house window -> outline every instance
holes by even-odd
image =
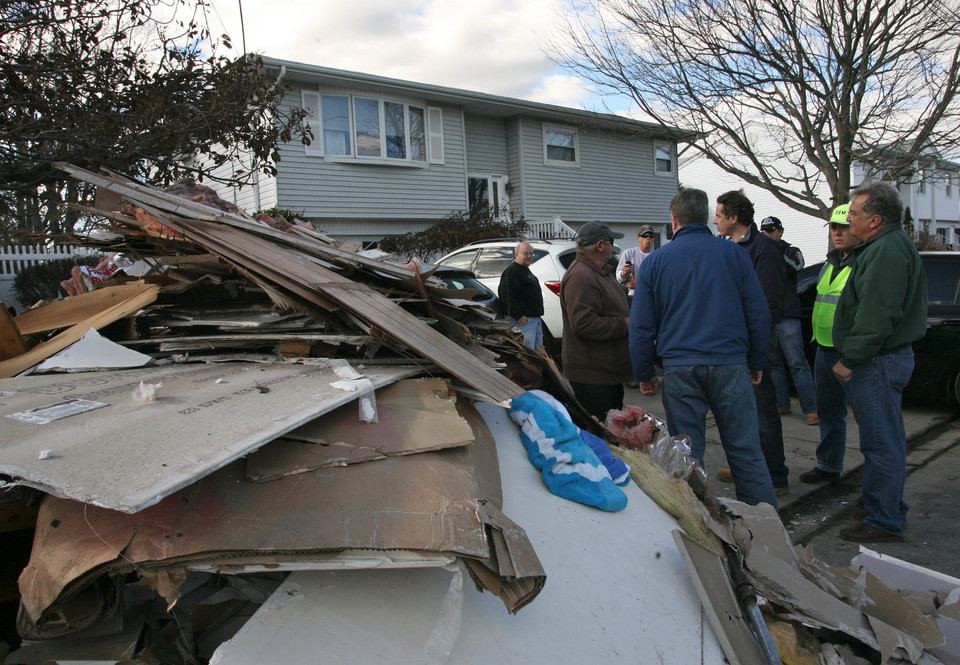
[[[674,167],[673,150],[671,145],[667,144],[654,144],[654,165],[656,174],[673,174],[675,170]]]
[[[543,128],[544,144],[544,155],[545,163],[568,165],[579,165],[578,135],[575,128],[544,124]]]
[[[312,91],[302,90],[302,106],[308,113],[308,121],[315,140],[306,150],[306,155],[320,155],[327,157],[357,159],[371,161],[427,163],[429,154],[429,163],[443,163],[442,110],[366,96],[324,95]]]
[[[323,136],[323,148],[326,155],[352,155],[349,104],[349,99],[344,96],[335,96],[323,95],[321,99]]]

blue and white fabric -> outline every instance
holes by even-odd
[[[538,390],[528,392],[511,400],[510,416],[521,428],[521,438],[531,463],[539,470],[548,489],[557,496],[612,512],[620,511],[627,506],[627,495],[616,485],[629,483],[629,467],[610,453],[609,449],[603,441],[575,426],[564,406],[547,393]],[[605,461],[601,460],[596,450],[603,454]]]

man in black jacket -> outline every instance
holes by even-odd
[[[754,222],[754,206],[741,190],[725,192],[717,198],[715,221],[719,234],[735,241],[748,252],[770,310],[772,327],[782,320],[786,277],[785,266],[779,249],[773,240],[761,233]],[[762,373],[761,382],[754,387],[758,416],[761,445],[776,493],[780,495],[788,492],[788,471],[785,461],[781,422],[777,410],[776,393],[768,364]],[[721,469],[717,475],[722,480],[733,480],[728,469]]]
[[[808,425],[819,425],[817,412],[814,379],[805,355],[800,319],[801,313],[799,298],[797,292],[797,274],[804,266],[804,257],[800,250],[783,240],[784,228],[779,218],[771,216],[763,219],[760,225],[761,232],[776,242],[785,263],[786,279],[783,319],[774,326],[774,334],[771,346],[771,371],[776,391],[778,411],[781,415],[791,413],[790,396],[784,360],[793,378],[801,409]]]
[[[534,350],[543,346],[542,317],[544,311],[541,286],[538,280],[529,268],[533,261],[534,253],[532,246],[526,242],[520,242],[514,251],[514,261],[503,271],[498,289],[498,294],[501,312],[509,318],[524,334],[524,344]]]

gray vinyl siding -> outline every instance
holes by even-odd
[[[579,166],[544,164],[542,121],[536,118],[522,117],[519,126],[523,157],[523,193],[524,215],[531,221],[548,220],[558,216],[570,225],[600,219],[612,224],[627,224],[632,228],[639,223],[662,224],[669,219],[669,203],[677,191],[677,174],[656,175],[654,171],[653,140],[605,130],[578,128]]]
[[[506,132],[504,119],[466,114],[464,120],[466,131],[467,161],[467,173],[472,174],[507,174]]]
[[[211,180],[202,183],[213,188],[221,198],[234,204],[247,213],[252,214],[259,210],[266,210],[277,206],[276,182],[275,177],[262,173],[250,174],[250,161],[248,155],[243,155],[239,161],[231,160],[213,169],[213,177],[235,179],[238,175],[238,171],[242,171],[244,184],[232,186],[225,185]]]
[[[459,107],[448,106],[443,108],[444,163],[414,166],[364,163],[360,161],[328,161],[320,156],[306,155],[303,146],[297,143],[281,144],[277,191],[282,207],[305,212],[306,217],[323,227],[324,220],[438,220],[452,211],[466,207],[465,167],[465,151],[462,119]],[[299,105],[300,91],[296,89],[287,95],[285,102]]]

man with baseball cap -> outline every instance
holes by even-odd
[[[576,234],[577,256],[562,278],[560,292],[563,325],[562,350],[563,371],[570,382],[577,399],[591,415],[602,421],[609,409],[622,409],[625,383],[633,379],[627,340],[630,313],[626,294],[613,276],[614,268],[609,262],[613,252],[613,240],[625,237],[600,221],[584,223]]]
[[[784,229],[780,218],[769,216],[761,221],[760,230],[777,244],[785,265],[785,283],[782,319],[774,324],[771,346],[771,373],[776,393],[778,413],[782,415],[790,413],[790,399],[789,386],[784,365],[784,359],[793,379],[801,409],[805,415],[807,425],[816,425],[820,422],[817,413],[814,380],[805,355],[800,319],[801,314],[799,298],[797,292],[797,274],[804,266],[804,258],[800,250],[783,240]]]
[[[840,360],[840,354],[833,344],[833,327],[837,304],[851,271],[851,266],[842,264],[859,242],[853,235],[847,216],[849,208],[847,203],[834,208],[829,221],[830,235],[835,248],[829,251],[818,278],[816,298],[811,319],[814,340],[818,343],[814,365],[817,409],[819,416],[820,442],[816,450],[816,467],[798,476],[801,482],[812,484],[837,481],[843,469],[846,439],[847,398],[842,383],[834,376],[832,367]]]
[[[645,224],[639,227],[637,236],[638,246],[626,249],[621,256],[616,271],[618,281],[628,287],[628,295],[632,297],[640,265],[644,259],[648,257],[652,251],[656,234],[652,226]]]

